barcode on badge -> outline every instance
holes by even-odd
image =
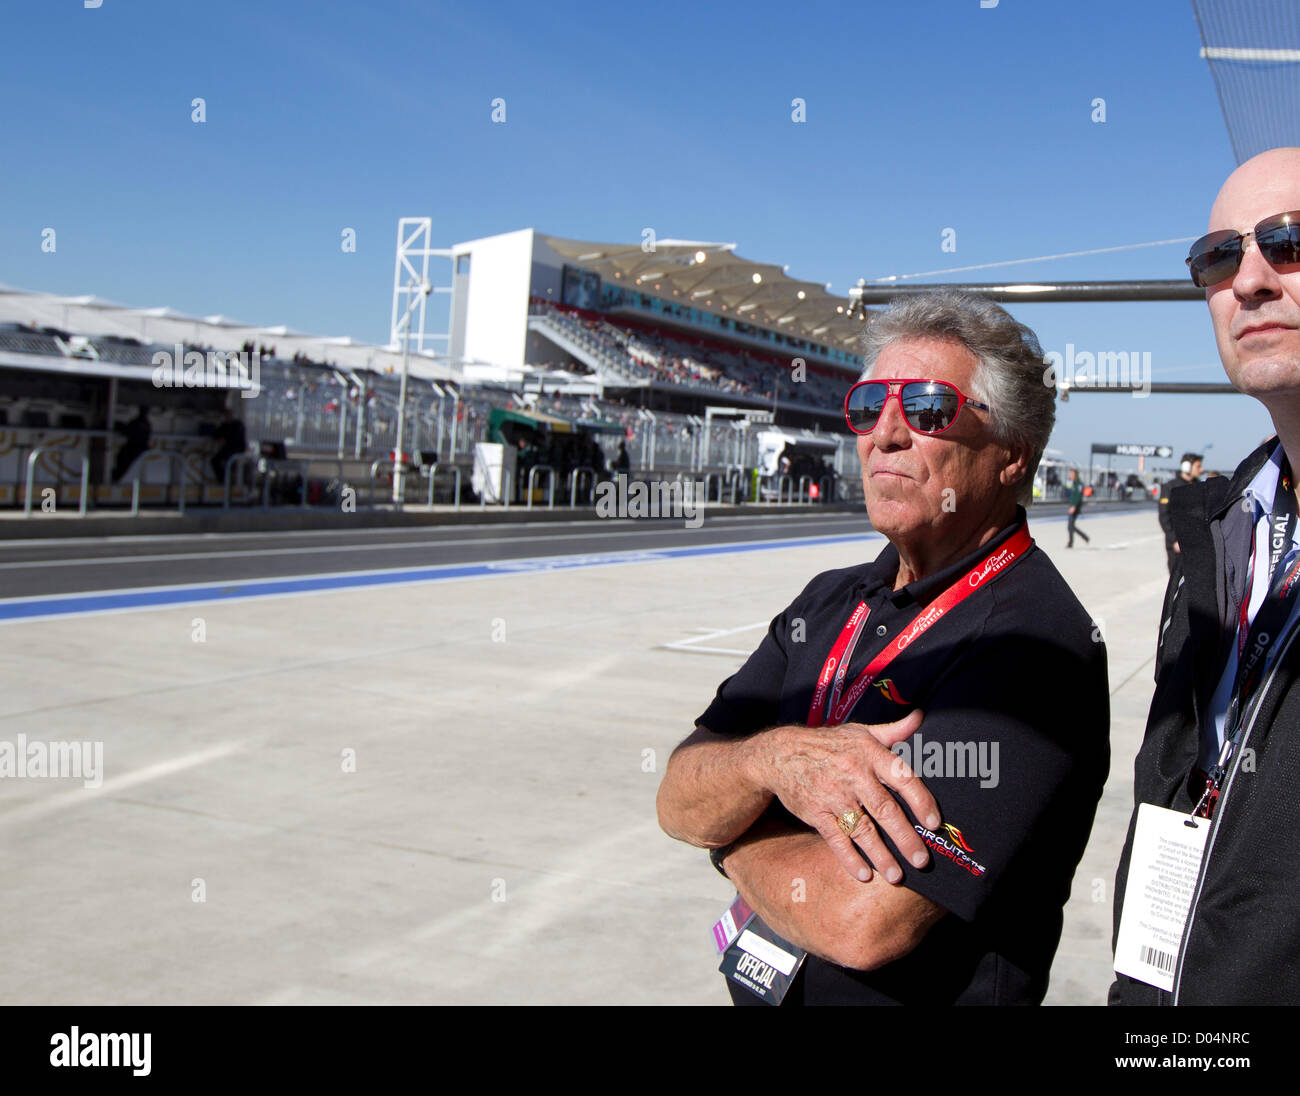
[[[1165,973],[1172,973],[1175,967],[1176,959],[1174,955],[1146,946],[1140,946],[1140,961]]]

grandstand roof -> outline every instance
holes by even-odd
[[[840,348],[856,349],[863,333],[863,321],[849,315],[850,300],[831,295],[824,284],[789,278],[782,266],[755,262],[735,255],[736,244],[668,239],[656,240],[652,251],[645,250],[641,243],[617,244],[573,240],[545,235],[541,237],[551,248],[580,267],[596,271],[608,283],[730,317],[736,320]]]
[[[299,351],[314,361],[352,369],[370,369],[380,372],[401,370],[401,354],[389,348],[363,343],[347,337],[314,336],[285,327],[247,325],[220,315],[204,317],[192,316],[167,307],[131,308],[90,295],[66,296],[34,292],[0,285],[0,321],[53,327],[78,335],[132,337],[146,344],[167,346],[180,341],[188,346],[208,346],[218,350],[238,350],[245,341],[274,344],[278,358],[287,359]],[[461,368],[453,368],[446,360],[412,350],[409,362],[411,375],[440,379],[461,380]]]

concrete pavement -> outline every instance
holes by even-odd
[[[862,541],[559,570],[540,566],[479,578],[0,624],[10,685],[0,697],[0,739],[102,741],[104,778],[98,789],[74,779],[0,779],[0,844],[6,849],[7,884],[0,896],[0,1001],[7,1003],[726,1003],[709,929],[731,894],[702,853],[674,843],[657,830],[653,800],[668,755],[743,655],[691,652],[690,646],[746,651],[813,573],[873,556],[884,542]],[[1101,1004],[1108,981],[1111,885],[1131,802],[1131,770],[1151,692],[1151,665],[1166,565],[1153,513],[1089,514],[1091,547],[1067,553],[1063,520],[1036,519],[1032,530],[1105,630],[1111,661],[1113,766],[1091,842],[1074,884],[1048,1002]]]

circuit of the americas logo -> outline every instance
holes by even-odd
[[[974,852],[959,829],[948,823],[942,823],[939,834],[918,824],[913,827],[932,850],[948,859],[974,876],[981,877],[987,869],[975,859]]]

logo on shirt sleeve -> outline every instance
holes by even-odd
[[[966,842],[962,833],[958,828],[950,824],[945,823],[941,826],[949,834],[953,841],[961,847],[967,853],[973,855],[974,851]]]
[[[932,850],[977,877],[986,873],[986,867],[975,860],[974,853],[961,830],[948,823],[943,823],[940,828],[943,832],[938,834],[918,824],[913,827]]]

